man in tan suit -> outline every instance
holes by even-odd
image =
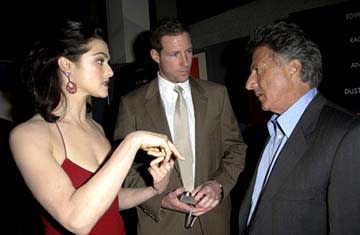
[[[119,113],[114,136],[115,140],[121,139],[128,133],[135,130],[147,130],[166,134],[170,139],[174,139],[174,112],[178,95],[174,90],[175,85],[181,86],[188,111],[189,129],[192,155],[194,160],[192,172],[194,173],[194,189],[191,193],[196,203],[194,207],[180,201],[179,196],[184,192],[183,179],[178,162],[169,180],[168,190],[137,207],[138,221],[138,235],[163,234],[181,235],[185,234],[224,235],[230,234],[230,222],[231,204],[229,194],[237,181],[238,176],[244,167],[246,146],[243,142],[228,96],[226,88],[222,85],[211,82],[189,77],[192,58],[192,46],[188,27],[176,19],[164,19],[152,33],[151,38],[152,48],[150,52],[152,58],[159,66],[158,78],[149,83],[129,93],[120,100]],[[146,184],[147,178],[141,171],[141,163],[129,173],[125,186],[130,187],[139,187]],[[184,228],[186,215],[190,210],[196,218],[192,227]]]

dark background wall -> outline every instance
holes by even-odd
[[[90,19],[106,30],[107,27],[105,1],[99,0],[56,0],[52,1],[42,0],[36,0],[34,1],[2,1],[0,4],[0,23],[2,35],[2,42],[0,45],[0,60],[18,60],[27,51],[34,41],[40,38],[48,32],[48,30],[59,22],[70,17],[86,18]]]
[[[176,2],[177,16],[181,18],[188,24],[193,24],[211,17],[225,12],[232,9],[239,7],[255,0],[225,0],[216,2],[216,4],[210,2],[206,0],[196,0],[198,1],[190,0],[177,0]]]
[[[191,24],[195,52],[206,52],[208,79],[227,85],[234,111],[242,128],[244,137],[249,146],[247,161],[248,167],[239,179],[239,183],[233,193],[234,203],[234,226],[237,220],[236,213],[251,175],[266,134],[264,126],[269,114],[262,112],[256,98],[245,90],[244,86],[249,72],[250,59],[245,49],[251,30],[260,23],[268,23],[281,19],[298,23],[319,43],[324,59],[324,79],[320,89],[328,98],[356,112],[360,113],[360,57],[360,10],[359,1],[332,1],[307,1],[279,1],[275,8],[270,6],[272,1],[220,1],[210,6],[208,1],[175,1],[177,9],[175,13]],[[35,1],[11,2],[1,3],[0,12],[0,22],[3,38],[0,48],[0,87],[2,92],[23,93],[17,82],[19,64],[25,52],[31,45],[34,40],[47,33],[48,27],[52,27],[58,21],[72,16],[89,18],[106,30],[107,26],[105,0],[75,0],[47,1]],[[94,116],[104,127],[110,139],[117,111],[117,103],[120,96],[154,78],[157,68],[146,56],[137,58],[132,64],[114,64],[115,75],[110,88],[110,105],[106,100],[94,99]],[[2,151],[1,160],[3,184],[12,192],[5,199],[10,207],[4,210],[10,215],[3,223],[5,228],[19,228],[14,232],[8,234],[27,234],[37,228],[36,219],[30,212],[35,211],[36,205],[30,203],[31,196],[25,187],[8,152]],[[15,112],[15,122],[26,119],[20,111],[27,112],[26,98],[13,103],[19,112]],[[149,0],[151,27],[159,16],[159,1]],[[6,122],[7,128],[1,128],[2,134],[1,150],[7,144],[7,135],[13,124]],[[133,46],[142,49],[137,52],[141,55],[148,55],[148,48],[141,38],[145,35],[139,35],[139,43]],[[26,203],[17,203],[25,198]],[[22,211],[19,215],[11,211]],[[307,8],[300,7],[307,4]]]
[[[324,78],[320,88],[324,95],[333,101],[342,105],[350,109],[360,115],[360,36],[360,1],[354,1],[346,3],[333,5],[290,14],[288,19],[302,26],[313,38],[320,46],[323,57],[323,72]]]
[[[324,78],[319,89],[329,99],[357,113],[360,113],[360,79],[359,81],[360,65],[359,51],[360,43],[360,3],[357,1],[349,1],[301,11],[290,12],[286,17],[278,19],[296,23],[303,27],[306,32],[319,44],[323,57],[323,70]],[[235,111],[237,115],[239,122],[254,125],[263,123],[266,119],[259,117],[262,115],[267,115],[258,110],[254,109],[256,101],[253,101],[253,96],[245,91],[244,87],[249,71],[249,67],[250,59],[246,53],[245,48],[249,37],[245,36],[196,49],[197,52],[205,52],[208,75],[208,79],[214,81],[227,85]]]

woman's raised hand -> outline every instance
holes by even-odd
[[[149,164],[152,166],[157,164],[163,161],[168,162],[169,162],[172,157],[175,157],[177,159],[184,160],[184,158],[177,149],[173,143],[169,140],[168,139],[166,135],[164,135],[152,132],[146,131],[137,131],[141,138],[141,144],[140,148],[145,151],[146,151],[148,155],[154,156],[156,158]]]
[[[153,183],[152,188],[159,194],[163,193],[166,189],[170,179],[170,175],[175,163],[174,159],[170,159],[170,160],[171,161],[167,162],[164,161],[158,164],[154,164],[149,167],[148,170],[150,174],[151,174],[153,179]]]

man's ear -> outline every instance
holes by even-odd
[[[299,60],[295,59],[293,60],[291,60],[288,64],[287,72],[288,72],[290,78],[294,77],[298,77],[293,75],[295,75],[299,73],[300,73],[302,66],[301,62]]]
[[[154,49],[151,49],[150,52],[151,57],[155,62],[159,64],[160,62],[160,57],[159,52]]]
[[[64,73],[70,70],[71,66],[71,61],[65,57],[61,56],[58,60],[58,63],[59,67]]]

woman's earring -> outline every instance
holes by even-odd
[[[75,94],[77,91],[77,87],[75,83],[70,80],[71,74],[68,70],[67,72],[66,70],[65,75],[67,77],[68,81],[66,85],[66,90],[71,94]]]

